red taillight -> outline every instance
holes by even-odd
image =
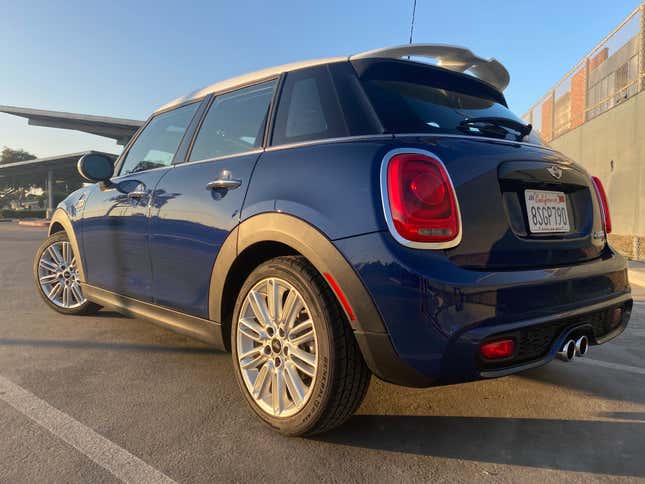
[[[460,229],[460,222],[456,197],[451,182],[443,165],[439,160],[428,155],[413,153],[396,154],[390,159],[387,170],[387,183],[390,213],[396,232],[407,241],[433,243],[451,242],[458,237]]]
[[[480,348],[481,355],[486,359],[499,359],[511,357],[513,355],[515,348],[515,342],[511,339],[507,339],[484,343]]]
[[[612,230],[612,226],[609,208],[608,200],[602,183],[598,177],[592,176],[592,180],[601,206],[602,214],[606,233],[610,234]]]

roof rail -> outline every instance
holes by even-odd
[[[493,58],[485,59],[477,56],[468,49],[461,47],[442,44],[408,44],[377,49],[349,56],[349,60],[371,58],[389,58],[424,57],[436,59],[438,66],[454,71],[463,72],[467,71],[482,80],[487,82],[500,91],[504,90],[510,82],[510,76],[507,70],[500,62]]]

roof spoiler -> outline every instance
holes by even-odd
[[[377,49],[349,56],[349,60],[372,58],[388,58],[421,57],[433,58],[437,60],[437,66],[454,71],[463,73],[467,71],[482,80],[489,83],[501,92],[507,87],[510,81],[510,76],[507,70],[500,62],[493,58],[485,59],[477,56],[468,49],[461,47],[439,44],[410,44]]]

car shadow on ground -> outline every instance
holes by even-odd
[[[101,309],[101,310],[95,313],[88,317],[97,318],[129,318],[129,317],[115,311],[105,310],[107,309]]]
[[[166,346],[153,344],[105,342],[70,340],[52,340],[32,339],[10,338],[0,338],[0,348],[4,346],[29,346],[37,348],[89,349],[96,349],[114,351],[127,351],[153,353],[178,353],[201,354],[222,354],[223,352],[207,347],[179,346]]]
[[[356,415],[340,428],[316,439],[320,441],[355,447],[427,456],[501,464],[507,464],[566,471],[574,471],[621,476],[645,476],[645,461],[642,457],[642,451],[645,447],[645,423],[612,421],[566,420],[480,417],[375,415]]]

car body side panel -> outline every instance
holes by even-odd
[[[222,244],[239,222],[240,211],[253,169],[259,154],[252,153],[208,161],[176,165],[168,175],[161,180],[155,191],[150,228],[150,256],[153,274],[154,303],[204,318],[208,316],[208,298],[211,269]],[[208,182],[228,176],[243,183],[233,190],[209,190],[206,186]]]
[[[166,168],[144,171],[124,177],[114,178],[109,185],[100,183],[93,185],[87,195],[81,227],[85,257],[85,271],[87,283],[115,293],[149,302],[152,302],[152,273],[148,254],[149,204],[158,181],[172,168]],[[139,198],[129,198],[128,193],[141,190],[145,195]]]
[[[256,167],[242,213],[242,220],[259,213],[274,210],[301,218],[315,226],[331,240],[384,229],[386,225],[380,208],[380,196],[377,187],[379,163],[384,140],[393,139],[376,137],[350,142],[333,142],[305,145],[287,149],[270,149],[261,155]]]

